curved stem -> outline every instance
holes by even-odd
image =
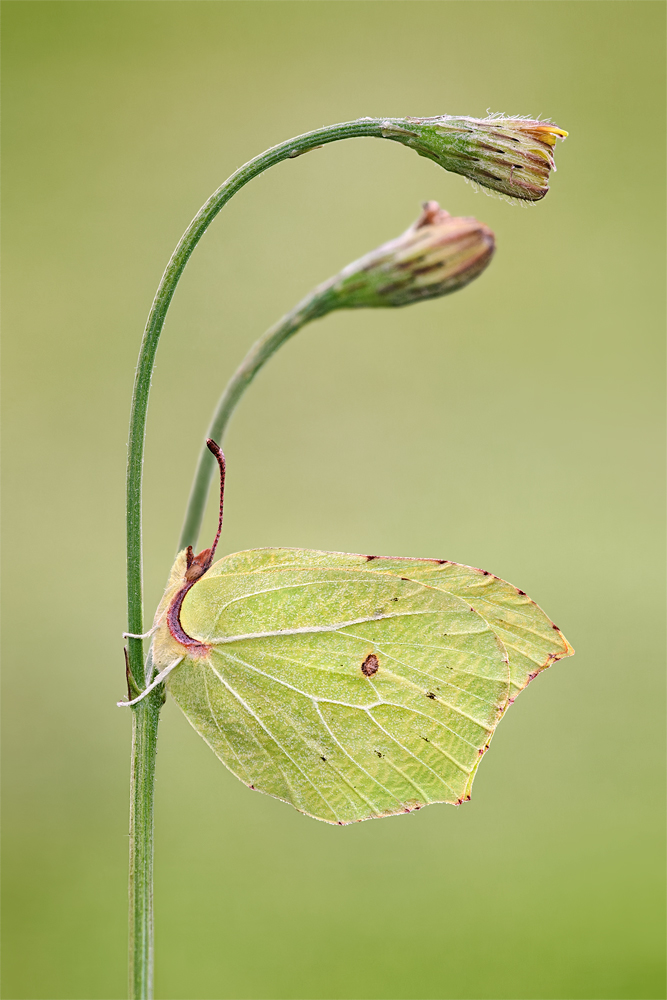
[[[299,136],[273,147],[247,163],[227,179],[202,207],[190,224],[178,244],[163,275],[150,311],[141,345],[133,392],[128,449],[127,482],[127,555],[128,633],[141,634],[143,627],[141,504],[143,456],[148,402],[152,372],[159,339],[170,303],[181,275],[195,247],[219,211],[246,183],[270,167],[286,159],[293,158],[321,145],[342,139],[365,136],[383,138],[383,125],[388,120],[368,118],[330,126]],[[130,639],[128,643],[129,667],[136,685],[144,687],[142,639]]]
[[[217,405],[206,436],[221,444],[225,431],[233,412],[245,391],[261,368],[278,349],[284,343],[309,322],[326,314],[332,309],[329,281],[316,289],[265,333],[252,347],[228,383]],[[215,465],[214,458],[205,444],[201,451],[191,491],[178,547],[179,551],[190,545],[196,546]]]
[[[164,272],[149,314],[142,341],[134,383],[129,431],[126,496],[127,512],[127,572],[128,634],[141,635],[143,628],[142,559],[142,474],[147,411],[153,367],[160,336],[172,298],[181,275],[195,247],[219,211],[246,183],[270,167],[286,159],[296,157],[318,146],[342,139],[365,136],[383,138],[383,119],[361,119],[320,129],[279,144],[250,161],[234,173],[205,203],[190,224],[178,244]],[[149,1000],[152,995],[153,955],[152,865],[153,861],[153,807],[155,763],[159,714],[163,699],[161,684],[133,709],[133,742],[131,777],[130,841],[130,1000]],[[150,683],[153,671],[150,654],[144,671],[142,638],[128,638],[128,668],[132,685],[141,691]]]

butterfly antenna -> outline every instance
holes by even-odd
[[[210,561],[212,562],[215,551],[221,534],[223,519],[224,487],[225,489],[225,467],[226,469],[224,454],[218,445],[211,439],[207,439],[206,443],[208,448],[217,460],[220,472],[220,492],[219,515],[218,529],[212,546],[210,550]]]

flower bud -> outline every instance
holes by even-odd
[[[414,149],[421,155],[433,160],[447,170],[461,174],[472,181],[510,197],[528,201],[538,201],[547,193],[550,170],[555,168],[553,149],[557,138],[563,139],[569,134],[550,122],[517,118],[491,117],[481,120],[465,117],[442,116],[430,118],[387,119],[383,124],[383,135]]]
[[[494,235],[490,229],[472,217],[452,217],[433,200],[424,204],[421,216],[408,230],[396,239],[385,244],[348,266],[329,282],[328,308],[344,308],[400,306],[450,293],[464,287],[482,272],[490,261],[495,248]]]

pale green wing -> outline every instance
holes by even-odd
[[[169,690],[192,724],[231,771],[250,786],[284,800],[313,817],[340,824],[409,811],[434,802],[458,803],[468,796],[473,773],[511,696],[506,648],[485,619],[462,596],[362,563],[365,557],[276,549],[238,553],[220,560],[193,587],[184,600],[180,619],[187,634],[212,647],[208,658],[185,658],[169,677]]]

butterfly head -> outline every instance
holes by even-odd
[[[213,560],[214,551],[213,547],[203,550],[197,555],[193,554],[192,546],[188,546],[186,553],[186,567],[184,577],[184,582],[191,584],[197,581],[209,568]]]

